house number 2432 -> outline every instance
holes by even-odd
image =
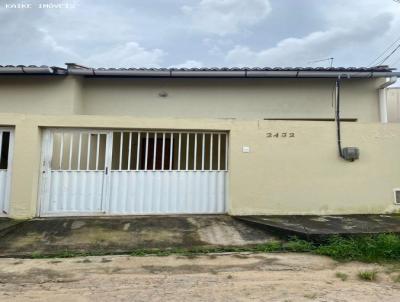
[[[295,133],[291,132],[277,132],[275,133],[271,132],[267,132],[266,135],[267,138],[293,138],[295,137]]]

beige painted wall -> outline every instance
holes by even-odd
[[[0,112],[53,115],[70,115],[74,114],[93,115],[126,115],[138,117],[180,117],[231,118],[253,119],[276,118],[332,118],[334,114],[332,99],[334,80],[330,79],[134,79],[109,79],[105,78],[53,77],[40,76],[32,77],[17,77],[0,77]],[[342,118],[357,118],[361,122],[377,122],[379,118],[377,87],[383,80],[360,79],[356,80],[342,80]],[[158,95],[162,91],[168,92],[168,96],[163,98]]]
[[[107,83],[112,80],[93,79],[84,81],[73,78],[48,79],[48,85],[45,78],[9,80],[2,78],[0,99],[0,125],[16,126],[10,213],[13,218],[35,217],[38,207],[40,169],[41,127],[72,127],[114,129],[154,129],[211,130],[230,131],[230,142],[228,208],[230,214],[323,214],[384,213],[399,211],[400,206],[394,205],[392,188],[400,188],[400,165],[397,165],[400,146],[400,124],[379,124],[378,119],[378,81],[356,81],[353,88],[345,83],[343,89],[343,117],[360,118],[358,123],[343,123],[343,146],[360,146],[361,159],[352,163],[343,161],[337,154],[335,126],[333,122],[314,122],[264,121],[263,117],[333,117],[330,97],[332,82],[322,82],[318,85],[312,85],[312,81],[301,83],[279,81],[274,85],[267,81],[253,82],[241,85],[219,82],[201,84],[202,80],[178,81],[166,86],[142,83],[138,80]],[[267,133],[295,133],[295,138],[266,138]],[[165,101],[157,96],[160,89],[168,91],[169,96]],[[242,146],[250,146],[251,153],[242,153]],[[173,114],[179,117],[165,117]]]
[[[396,164],[398,160],[398,151],[400,147],[400,124],[373,124],[343,123],[343,136],[342,146],[356,146],[360,148],[360,160],[353,162],[347,162],[339,158],[336,143],[336,131],[334,123],[312,122],[273,122],[262,121],[257,122],[242,123],[240,129],[236,129],[231,132],[231,164],[230,168],[231,200],[231,214],[326,214],[349,213],[381,213],[398,211],[400,206],[394,204],[393,188],[400,188],[400,165]],[[286,132],[295,132],[295,138],[265,138],[265,132],[279,133]],[[240,153],[243,144],[251,147],[251,153]],[[239,184],[241,189],[236,189]]]
[[[331,118],[334,114],[332,103],[332,95],[335,82],[331,79],[183,79],[86,79],[83,88],[83,102],[82,113],[92,115],[126,115],[152,117],[170,116],[175,117],[198,117],[260,119],[269,118]],[[357,118],[363,122],[372,122],[379,120],[377,99],[378,95],[377,88],[381,80],[343,80],[342,95],[343,118]],[[168,97],[163,98],[158,95],[162,91],[168,92]]]
[[[35,77],[12,76],[8,77],[0,77],[0,112],[5,113],[47,114],[57,114],[66,115],[79,113],[81,110],[81,79],[70,77],[57,77],[37,76]]]
[[[36,216],[39,174],[40,136],[39,127],[82,127],[158,129],[216,129],[230,132],[230,166],[228,191],[229,199],[228,208],[230,214],[321,214],[384,213],[398,211],[399,207],[393,204],[393,188],[400,187],[400,165],[396,165],[400,143],[400,124],[352,123],[343,123],[343,146],[360,146],[361,156],[359,161],[350,163],[338,158],[336,146],[335,129],[333,122],[285,122],[205,119],[142,118],[95,116],[46,116],[7,114],[0,114],[0,124],[16,125],[16,140],[12,186],[11,217],[20,218]],[[295,138],[266,138],[266,132],[295,132]],[[242,146],[250,146],[251,153],[242,153]]]

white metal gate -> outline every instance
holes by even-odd
[[[43,161],[41,199],[41,216],[64,215],[94,215],[98,214],[121,215],[147,214],[212,213],[224,213],[227,172],[228,168],[228,134],[223,132],[139,131],[104,131],[57,129],[49,129],[44,132],[43,151]]]
[[[13,140],[13,129],[10,128],[0,127],[0,216],[7,216],[9,209],[9,205],[11,182],[11,172],[12,162]]]

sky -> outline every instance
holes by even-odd
[[[201,0],[25,0],[0,0],[0,65],[38,65],[63,66],[65,62],[72,62],[92,67],[251,67],[274,67],[329,66],[330,60],[314,62],[333,57],[333,66],[371,66],[380,63],[400,42],[400,26],[400,0]],[[400,49],[383,63],[400,69]]]

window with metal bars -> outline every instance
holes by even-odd
[[[214,171],[227,170],[228,166],[228,137],[227,133],[204,132],[154,132],[122,131],[113,133],[112,161],[111,170],[133,170],[158,171],[180,170],[203,171]]]
[[[51,170],[76,171],[105,170],[107,163],[106,154],[107,144],[111,144],[110,149],[110,166],[112,171],[170,171],[174,170],[185,171],[222,171],[228,169],[228,134],[221,132],[172,132],[150,131],[124,131],[100,132],[80,130],[66,130],[52,131],[53,139]]]
[[[107,135],[106,133],[94,133],[83,131],[67,131],[53,132],[53,148],[51,164],[51,170],[79,170],[83,171],[98,170],[105,170],[105,159]]]

